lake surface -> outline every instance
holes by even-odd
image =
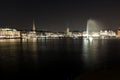
[[[120,40],[118,39],[103,39],[105,40],[99,39],[94,39],[91,41],[84,39],[76,39],[66,38],[64,39],[46,39],[30,40],[10,39],[1,39],[0,42],[0,69],[1,77],[14,78],[22,78],[24,77],[29,79],[34,78],[34,79],[37,78],[44,80],[48,79],[63,80],[74,80],[78,77],[80,79],[82,74],[85,78],[87,74],[91,74],[93,72],[107,70],[115,69],[118,70],[120,66]]]

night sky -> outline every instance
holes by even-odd
[[[93,19],[97,22],[101,29],[113,30],[117,30],[120,26],[120,4],[119,0],[115,1],[116,0],[13,0],[5,1],[5,0],[0,2],[0,25],[1,27],[5,27],[9,26],[11,28],[15,28],[19,30],[29,30],[32,28],[32,24],[33,18],[35,21],[37,30],[41,30],[56,31],[65,31],[68,24],[72,31],[82,31],[86,29],[86,24],[88,19]]]

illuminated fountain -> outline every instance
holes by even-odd
[[[90,19],[87,21],[87,25],[86,29],[87,27],[86,31],[86,35],[87,39],[91,39],[90,40],[94,38],[99,37],[99,30],[98,25],[95,20]]]

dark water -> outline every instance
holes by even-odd
[[[95,40],[90,41],[81,39],[72,39],[66,38],[68,39],[50,39],[44,40],[46,39],[32,40],[29,41],[25,40],[13,39],[11,40],[8,39],[4,40],[0,40],[0,71],[1,75],[0,76],[6,78],[4,77],[11,78],[24,78],[31,79],[31,78],[36,79],[47,80],[45,79],[66,80],[76,80],[77,78],[81,80],[80,78],[94,72],[101,72],[99,71],[108,72],[105,70],[110,70],[115,71],[114,69],[118,70],[120,66],[120,41],[119,39],[115,39]]]

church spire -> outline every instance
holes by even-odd
[[[67,33],[71,32],[70,31],[69,28],[69,24],[67,24]]]
[[[36,30],[35,25],[34,19],[33,21],[33,31],[35,31]]]

